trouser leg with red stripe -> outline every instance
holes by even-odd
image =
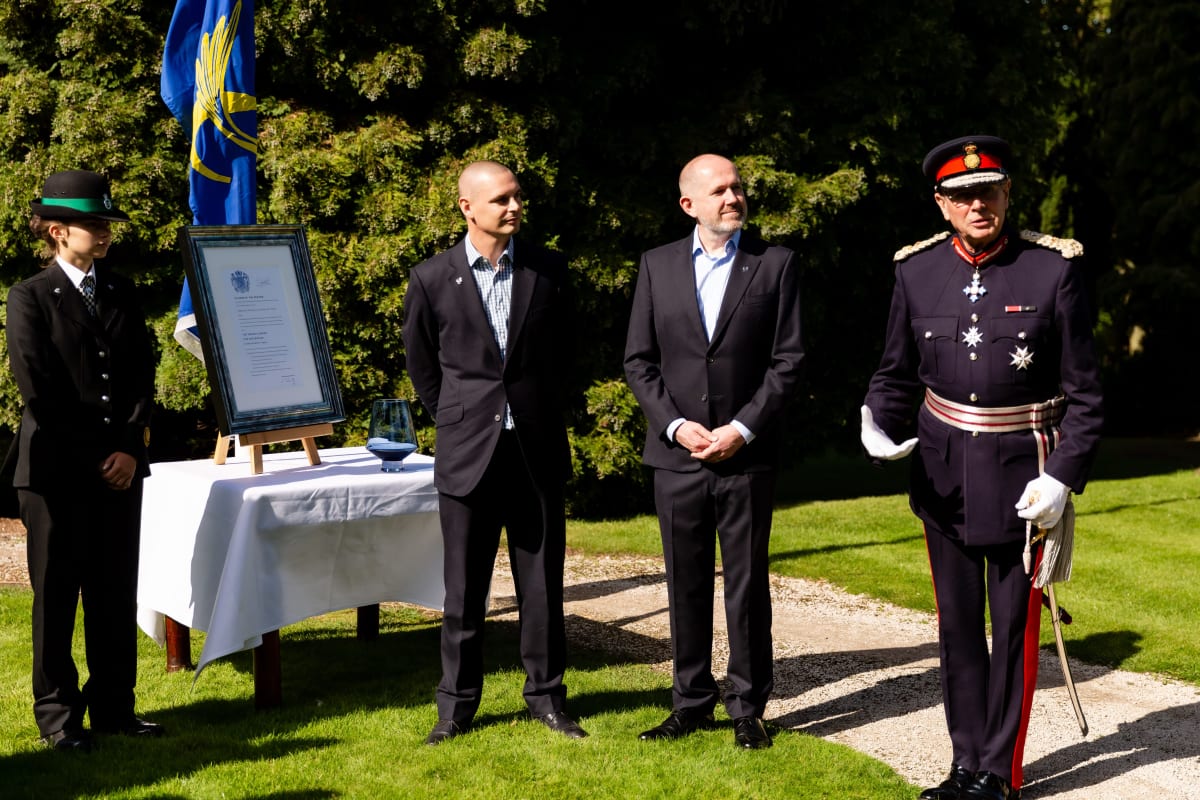
[[[993,772],[1019,789],[1023,778],[1021,765],[1033,693],[1036,686],[1041,599],[1041,589],[1034,589],[1022,563],[1023,542],[973,548],[927,524],[926,538],[938,612],[941,685],[946,717],[953,748],[953,762],[969,770]],[[988,649],[985,608],[990,615],[993,645]]]

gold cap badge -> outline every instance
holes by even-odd
[[[977,152],[977,146],[973,143],[969,143],[964,146],[964,153],[963,164],[968,169],[975,169],[979,167],[981,163],[981,159]]]

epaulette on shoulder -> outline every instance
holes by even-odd
[[[951,235],[949,231],[943,231],[933,236],[902,248],[895,253],[894,257],[894,261],[902,261],[914,254],[924,250],[941,241],[947,238]]]
[[[1066,258],[1073,258],[1083,255],[1084,250],[1082,244],[1076,240],[1060,238],[1030,230],[1022,230],[1020,235],[1022,239],[1036,245],[1059,252]]]

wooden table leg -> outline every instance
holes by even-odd
[[[379,603],[372,605],[357,607],[357,626],[356,639],[366,641],[375,641],[378,637],[379,631],[380,609]]]
[[[166,615],[165,620],[166,646],[167,656],[166,672],[172,672],[195,669],[191,659],[190,634],[190,628]]]
[[[282,698],[279,631],[275,630],[262,634],[262,644],[253,650],[253,664],[255,695],[255,708],[259,710],[281,707]]]

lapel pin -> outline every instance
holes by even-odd
[[[455,281],[456,285],[461,285],[463,280],[461,276],[455,278]]]

